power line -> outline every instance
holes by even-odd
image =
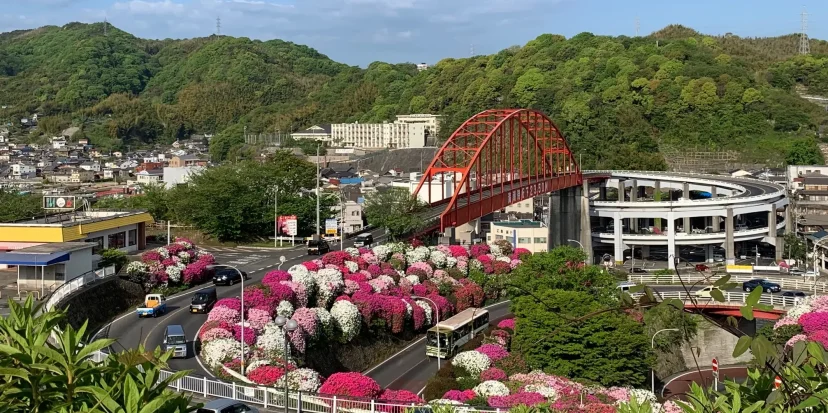
[[[810,53],[809,39],[807,33],[807,14],[803,5],[803,10],[801,16],[801,30],[799,48],[799,55],[806,55]]]

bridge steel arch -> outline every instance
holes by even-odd
[[[447,204],[439,219],[440,231],[466,223],[520,201],[539,195],[581,185],[583,181],[581,171],[562,132],[546,115],[539,111],[528,109],[492,109],[478,113],[467,120],[449,137],[425,171],[413,194],[433,205]],[[432,188],[434,184],[440,185],[440,192],[435,196]],[[421,190],[426,190],[428,194],[420,195]]]

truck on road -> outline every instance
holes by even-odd
[[[147,316],[157,317],[158,315],[166,313],[167,309],[166,304],[166,297],[159,294],[146,294],[143,305],[137,308],[136,312],[139,318]]]

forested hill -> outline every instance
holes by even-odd
[[[543,110],[558,123],[588,168],[664,168],[658,145],[680,145],[684,148],[741,150],[748,161],[776,163],[784,161],[790,147],[798,142],[796,153],[814,145],[815,132],[826,119],[825,110],[798,97],[796,91],[828,94],[828,42],[811,40],[812,56],[797,56],[797,35],[750,40],[732,35],[710,37],[681,26],[669,26],[644,38],[612,37],[583,33],[569,39],[546,33],[522,46],[515,46],[488,56],[443,60],[422,73],[412,64],[372,63],[366,70],[340,64],[308,47],[278,40],[262,41],[222,36],[184,40],[143,40],[108,25],[106,37],[103,24],[73,24],[0,34],[0,104],[10,105],[0,116],[10,119],[40,113],[40,130],[28,139],[51,135],[69,125],[82,126],[80,134],[105,147],[172,141],[195,132],[216,134],[211,149],[217,159],[246,155],[241,134],[246,125],[248,132],[293,131],[318,123],[391,120],[396,114],[430,112],[444,115],[446,136],[471,114],[493,107],[531,107]]]

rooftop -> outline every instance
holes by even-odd
[[[31,220],[27,220],[10,223],[0,223],[0,226],[37,226],[60,227],[71,227],[80,224],[85,224],[109,220],[117,218],[123,218],[146,214],[145,210],[119,211],[95,210],[93,211],[79,211],[71,213],[56,214]]]
[[[492,225],[514,228],[538,228],[542,227],[542,223],[538,221],[524,220],[520,220],[516,221],[502,221],[492,222]]]
[[[57,243],[48,243],[19,249],[14,251],[14,253],[21,254],[48,254],[70,252],[93,247],[94,245],[87,242],[59,242]]]

